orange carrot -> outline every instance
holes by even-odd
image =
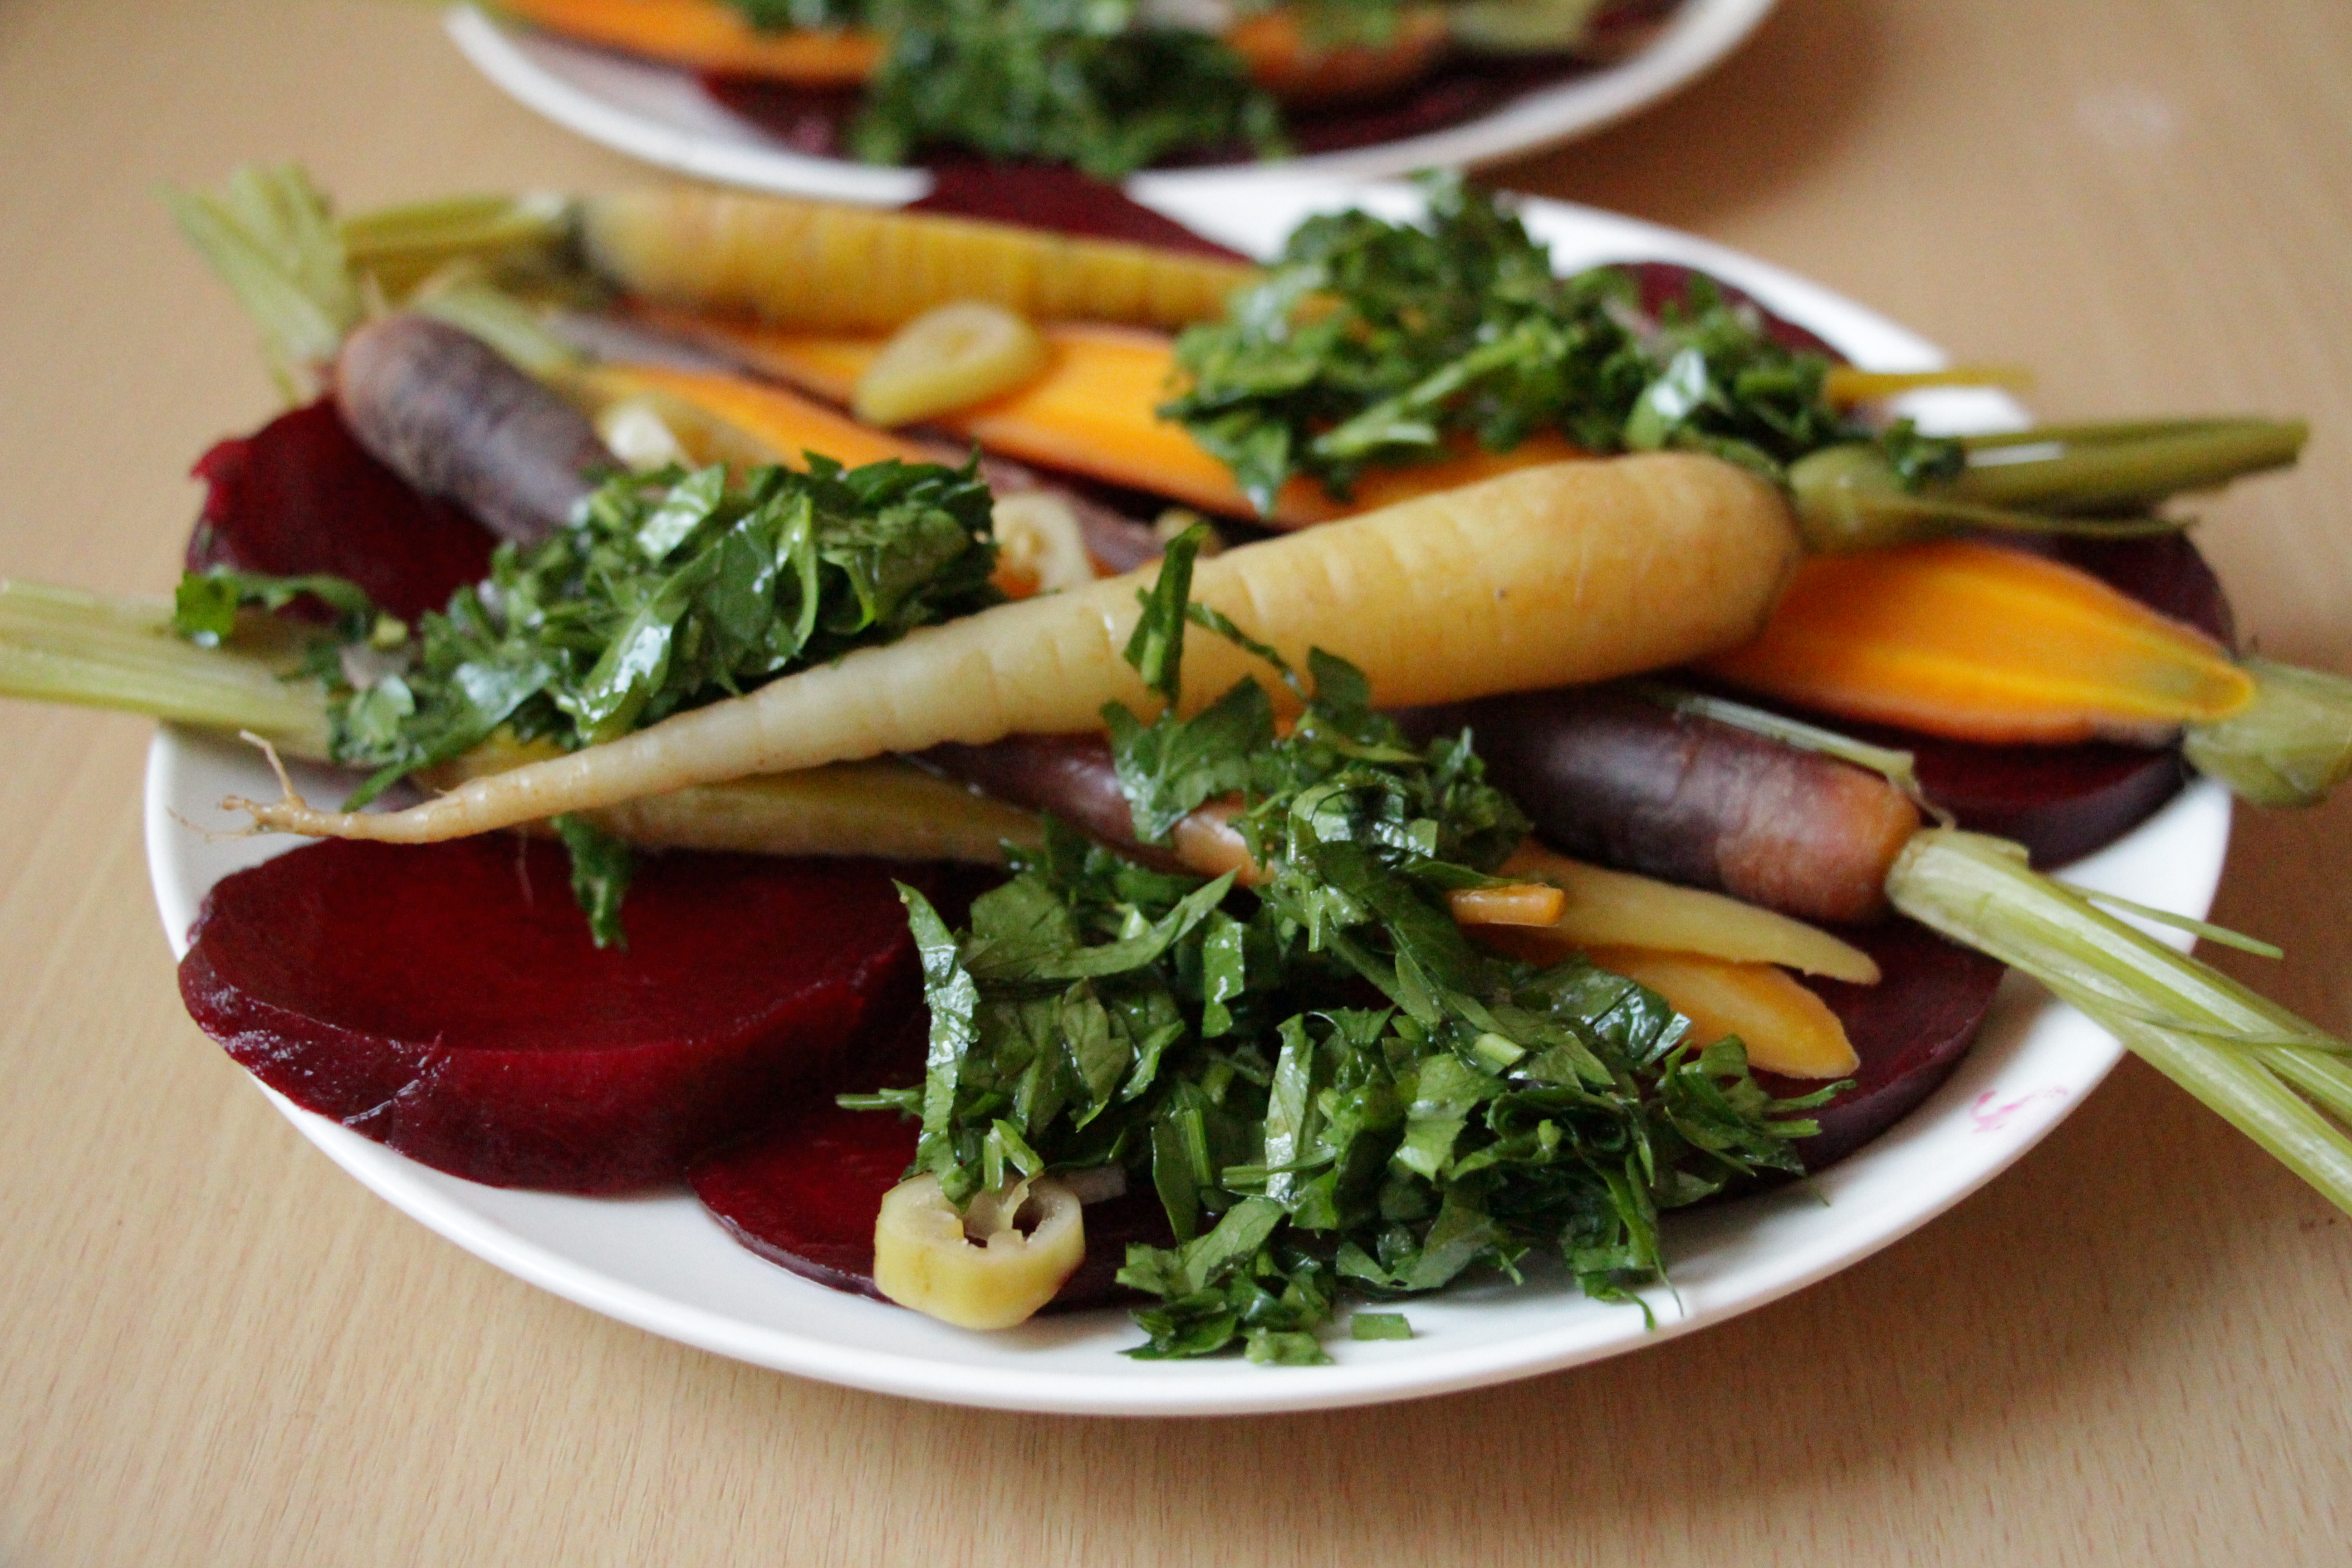
[[[497,0],[499,11],[567,37],[698,69],[773,79],[811,86],[844,86],[864,82],[878,65],[887,46],[879,35],[857,30],[757,30],[739,12],[715,0]]]
[[[1450,39],[1444,10],[1423,6],[1401,12],[1391,37],[1383,42],[1326,43],[1316,36],[1317,19],[1301,7],[1283,7],[1244,19],[1225,34],[1225,41],[1244,58],[1254,80],[1289,105],[1320,105],[1379,96],[1420,77],[1429,69]]]
[[[496,0],[499,11],[566,37],[689,68],[814,86],[862,84],[879,66],[888,46],[881,33],[859,29],[757,29],[740,12],[716,0]],[[1448,30],[1443,11],[1426,6],[1402,13],[1393,34],[1385,43],[1322,44],[1298,9],[1282,8],[1244,20],[1225,36],[1258,83],[1289,104],[1317,105],[1376,96],[1423,76],[1447,45]]]
[[[1255,514],[1223,463],[1205,451],[1181,425],[1158,418],[1154,409],[1175,394],[1179,376],[1170,337],[1142,329],[1074,321],[1044,328],[1051,353],[1046,370],[1027,385],[966,413],[941,417],[933,423],[1009,457],[1150,491],[1218,515],[1248,519]],[[885,341],[877,337],[799,331],[648,310],[649,323],[730,353],[753,368],[828,398],[844,402]],[[1339,501],[1307,479],[1294,479],[1279,496],[1273,522],[1287,528],[1324,521],[1521,468],[1581,455],[1556,434],[1539,433],[1506,454],[1471,446],[1439,462],[1375,471],[1362,479],[1351,501]]]
[[[1562,890],[1548,884],[1529,882],[1500,887],[1456,889],[1447,893],[1448,909],[1459,924],[1543,929],[1554,926],[1562,918],[1567,898]]]
[[[1704,668],[1737,684],[1832,714],[1989,743],[2070,742],[2098,737],[2148,742],[2166,740],[2184,723],[2209,722],[2240,710],[2253,696],[2253,681],[2204,633],[2152,611],[2082,571],[2021,551],[1966,541],[1945,541],[1852,555],[1809,558],[1757,641],[1707,661]]]
[[[799,468],[804,453],[815,452],[853,467],[890,458],[914,462],[953,460],[955,455],[866,426],[789,389],[729,374],[642,364],[615,364],[597,367],[588,377],[598,395],[607,399],[648,394],[682,403],[720,421],[764,450],[769,459]]]

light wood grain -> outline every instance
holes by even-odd
[[[942,1410],[799,1382],[684,1350],[579,1310],[477,1263],[375,1201],[301,1142],[184,1018],[144,882],[137,807],[142,725],[9,706],[0,787],[0,1564],[861,1563],[2341,1563],[2352,1531],[2352,1226],[2149,1072],[2130,1064],[2016,1171],[1910,1240],[1819,1287],[1728,1326],[1573,1373],[1403,1407],[1283,1419],[1128,1424]],[[1830,282],[1976,358],[2036,364],[2046,414],[2256,407],[2308,414],[2318,432],[2305,468],[2215,504],[2205,534],[2251,632],[2280,655],[2352,670],[2352,15],[2340,0],[1788,1],[1747,49],[1686,95],[1602,136],[1499,172],[1507,183],[1690,227]],[[470,75],[421,9],[353,0],[8,0],[0,34],[0,569],[121,589],[165,585],[195,499],[187,463],[272,406],[243,324],[173,239],[150,190],[258,156],[299,154],[354,204],[458,188],[618,184],[633,171],[531,118]],[[2352,805],[2242,824],[2220,916],[2292,947],[2285,964],[2230,966],[2339,1032],[2352,1026]]]

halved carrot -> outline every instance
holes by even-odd
[[[813,86],[843,86],[864,82],[879,64],[887,46],[880,34],[856,30],[758,30],[740,12],[715,0],[496,0],[499,11],[570,38],[695,68],[772,79]]]
[[[964,413],[932,421],[1003,455],[1158,494],[1218,515],[1252,520],[1255,512],[1222,461],[1206,452],[1181,425],[1160,419],[1155,411],[1181,384],[1171,338],[1146,329],[1067,321],[1044,328],[1050,353],[1045,371],[1024,387]],[[808,332],[657,310],[641,311],[649,324],[731,354],[749,366],[830,399],[846,401],[858,377],[879,353],[884,340],[870,335]],[[1339,501],[1306,479],[1294,480],[1280,494],[1272,521],[1286,528],[1324,521],[1522,468],[1584,455],[1557,435],[1543,432],[1504,454],[1472,446],[1436,462],[1370,472],[1349,501]]]
[[[1696,955],[1629,949],[1596,949],[1590,955],[1598,965],[1657,991],[1691,1021],[1693,1037],[1704,1043],[1736,1035],[1745,1043],[1750,1066],[1790,1077],[1824,1079],[1849,1076],[1861,1063],[1840,1021],[1818,995],[1780,969],[1767,964],[1735,963]]]
[[[1529,961],[1553,963],[1579,950],[1620,946],[1695,953],[1733,963],[1773,964],[1856,984],[1875,984],[1881,975],[1870,955],[1824,931],[1779,912],[1716,893],[1578,861],[1552,851],[1530,837],[1505,862],[1501,874],[1549,885],[1564,895],[1558,915],[1541,926],[1488,932],[1490,944]]]
[[[761,447],[768,459],[800,468],[805,453],[815,452],[851,467],[892,458],[913,462],[952,460],[954,455],[866,426],[790,389],[730,374],[652,365],[615,363],[598,366],[585,377],[596,395],[607,399],[648,394],[677,400],[720,420]]]
[[[2203,632],[2158,614],[2081,571],[2025,552],[1968,541],[1944,541],[1860,554],[1808,558],[1757,641],[1707,661],[1704,668],[1733,683],[1829,713],[1989,743],[2068,742],[2100,737],[2148,742],[2167,739],[2184,723],[2211,721],[2241,710],[2253,696],[2253,681]]]

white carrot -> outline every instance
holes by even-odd
[[[1348,658],[1365,672],[1378,704],[1397,707],[1600,679],[1680,663],[1753,637],[1793,567],[1801,549],[1783,500],[1762,481],[1716,458],[1654,453],[1613,461],[1552,464],[1402,503],[1335,525],[1231,551],[1197,566],[1192,595],[1303,668],[1311,647]],[[381,816],[317,811],[299,800],[238,802],[260,826],[312,835],[424,843],[705,784],[958,742],[1097,729],[1107,702],[1149,712],[1156,703],[1121,655],[1138,616],[1139,576],[990,609],[776,681],[751,695],[688,712],[619,741],[467,784],[423,806]],[[1223,640],[1196,631],[1187,647],[1187,695],[1202,703],[1264,668]]]

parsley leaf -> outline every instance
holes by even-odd
[[[1427,217],[1420,224],[1391,223],[1357,210],[1313,217],[1298,228],[1264,279],[1234,298],[1225,321],[1187,329],[1176,349],[1191,386],[1163,409],[1226,464],[1262,512],[1290,477],[1307,475],[1344,498],[1368,468],[1433,460],[1469,441],[1500,452],[1549,430],[1594,453],[1679,448],[1712,453],[1780,481],[1790,462],[1827,446],[1880,439],[1909,484],[1956,467],[1959,447],[1903,428],[1883,436],[1845,419],[1822,395],[1825,359],[1774,343],[1755,310],[1728,302],[1710,280],[1696,277],[1682,300],[1654,318],[1643,311],[1633,276],[1613,267],[1556,277],[1549,251],[1496,196],[1445,175],[1427,181]]]
[[[597,947],[627,947],[619,910],[635,874],[634,852],[626,843],[601,830],[585,819],[566,814],[549,820],[571,857],[571,881],[575,900],[588,917],[593,937]]]
[[[850,130],[850,149],[869,163],[904,163],[928,146],[961,145],[998,160],[1066,163],[1098,179],[1114,181],[1181,151],[1222,152],[1245,144],[1264,157],[1286,152],[1275,101],[1254,83],[1241,57],[1225,42],[1206,33],[1145,24],[1136,0],[905,0],[892,9],[890,50],[868,88],[866,107]]]
[[[544,740],[568,750],[609,740],[685,710],[749,690],[780,675],[993,603],[988,494],[972,471],[886,461],[853,470],[816,458],[807,473],[765,467],[731,484],[721,468],[616,477],[592,495],[575,525],[527,548],[501,545],[486,582],[457,591],[445,613],[425,616],[406,647],[409,667],[395,673],[396,714],[377,696],[389,683],[336,694],[335,759],[375,770],[353,798],[360,805],[404,775],[470,751],[504,725],[520,741]]]
[[[757,687],[774,678],[995,603],[990,495],[975,469],[886,461],[854,469],[812,456],[807,473],[764,466],[732,482],[721,468],[614,477],[590,496],[572,526],[530,546],[499,545],[487,580],[457,590],[444,612],[425,614],[413,628],[380,616],[352,584],[322,576],[272,578],[226,572],[187,574],[179,588],[174,626],[197,640],[230,636],[241,606],[275,610],[309,595],[340,613],[338,634],[319,643],[305,669],[328,683],[334,760],[373,771],[346,804],[355,809],[411,772],[457,758],[505,728],[516,741],[577,749]],[[628,884],[627,851],[584,823],[558,823],[573,858],[574,886],[601,945],[621,941],[618,909]]]

